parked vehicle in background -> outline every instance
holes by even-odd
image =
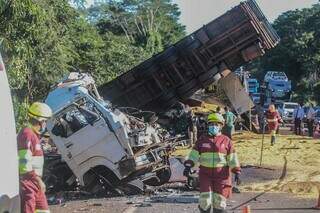
[[[264,82],[269,82],[271,80],[284,81],[288,81],[288,77],[287,76],[284,72],[278,71],[267,71],[267,72],[264,78]]]
[[[291,81],[275,80],[270,80],[267,84],[267,88],[270,92],[271,98],[276,99],[286,100],[290,100],[291,94]]]
[[[0,193],[0,212],[20,213],[19,181],[18,167],[18,161],[16,135],[15,122],[12,102],[9,85],[6,73],[4,64],[0,53],[0,98],[1,102],[0,119],[1,117],[0,126],[0,135],[2,148],[0,150],[0,168],[1,172]]]
[[[259,89],[259,83],[257,79],[253,78],[250,78],[246,81],[248,81],[248,90],[250,94],[253,93],[257,93]]]
[[[279,105],[278,110],[284,122],[288,122],[289,123],[293,122],[294,118],[293,111],[294,113],[294,109],[296,109],[299,105],[298,103],[290,102],[284,102]]]
[[[255,104],[256,104],[260,103],[260,98],[261,94],[259,93],[253,93],[250,95],[254,103]]]

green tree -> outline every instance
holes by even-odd
[[[89,10],[84,7],[86,0],[0,0],[0,34],[1,50],[7,69],[10,83],[14,96],[14,104],[18,128],[22,125],[26,119],[25,110],[32,101],[44,99],[51,86],[65,75],[71,71],[89,72],[97,81],[98,85],[102,84],[129,70],[134,66],[156,53],[162,50],[164,46],[172,44],[184,35],[184,27],[178,23],[179,12],[177,6],[166,0],[162,1],[141,0],[133,1],[107,1],[103,4],[99,4]]]
[[[96,24],[101,34],[112,31],[116,35],[123,35],[132,43],[138,46],[145,48],[151,55],[159,52],[165,48],[181,39],[185,34],[185,27],[181,25],[178,21],[180,13],[178,7],[169,0],[126,0],[120,1],[111,0],[98,4],[89,9],[89,16],[91,21]]]
[[[262,58],[252,63],[251,67],[255,71],[255,75],[261,78],[267,70],[277,70],[286,72],[286,73],[293,82],[294,87],[296,94],[295,93],[297,99],[316,99],[313,92],[313,85],[319,80],[318,77],[320,73],[320,42],[319,38],[320,34],[320,4],[316,4],[311,8],[307,8],[300,10],[289,11],[284,13],[277,18],[273,24],[273,26],[281,38],[280,44],[275,48],[270,51]],[[320,102],[319,98],[317,101]]]

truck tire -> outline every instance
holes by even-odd
[[[70,185],[66,181],[71,178],[73,175],[73,173],[66,163],[61,162],[50,166],[52,167],[50,168],[45,168],[44,171],[43,180],[47,187],[47,192],[50,193],[56,193],[64,190],[69,191],[71,191],[75,189],[77,185],[76,182]]]
[[[145,186],[143,182],[141,180],[137,179],[124,184],[119,185],[118,189],[120,189],[125,195],[130,196],[134,195],[143,194]]]
[[[166,168],[164,169],[163,169],[157,172],[156,176],[158,177],[156,178],[152,178],[148,180],[147,179],[144,183],[147,185],[154,186],[160,186],[168,182],[171,176],[171,172],[170,168]]]
[[[111,192],[113,195],[120,196],[127,195],[140,194],[142,193],[138,186],[130,183],[131,182],[125,183],[121,183],[121,181],[114,175],[112,171],[107,168],[103,166],[99,166],[97,167],[92,169],[88,172],[86,174],[84,177],[85,185],[84,189],[88,192],[97,196],[104,196]]]

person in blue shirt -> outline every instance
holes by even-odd
[[[231,139],[232,139],[232,135],[234,130],[234,124],[235,122],[237,117],[232,113],[228,107],[225,107],[225,115],[224,115],[226,123],[225,124],[225,134]]]

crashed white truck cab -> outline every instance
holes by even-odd
[[[70,73],[70,75],[57,84],[48,95],[45,102],[51,107],[54,113],[53,117],[48,123],[48,130],[52,139],[62,156],[75,175],[78,179],[81,185],[85,186],[90,192],[97,192],[102,187],[122,189],[130,183],[136,186],[140,183],[145,183],[151,185],[160,185],[169,180],[170,176],[170,170],[166,148],[166,144],[156,123],[152,122],[144,122],[143,119],[126,114],[115,108],[101,98],[96,88],[93,78],[89,74]]]

